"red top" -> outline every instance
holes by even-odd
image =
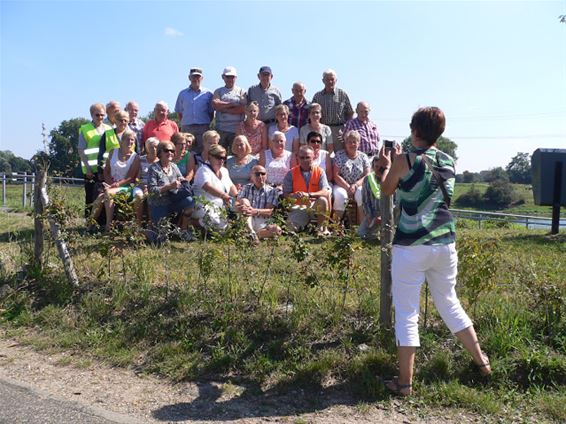
[[[168,119],[158,123],[154,119],[148,121],[145,125],[143,131],[143,138],[144,142],[150,137],[155,137],[162,141],[170,141],[173,134],[179,131],[177,124],[173,121]]]

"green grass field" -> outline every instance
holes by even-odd
[[[379,379],[396,374],[395,346],[392,331],[379,326],[379,245],[362,242],[348,235],[324,241],[308,236],[292,236],[252,248],[238,233],[223,239],[185,243],[173,241],[158,249],[139,244],[134,231],[98,237],[84,234],[78,217],[66,223],[66,234],[82,286],[77,290],[68,285],[55,249],[48,243],[45,270],[30,267],[32,224],[30,216],[0,213],[0,286],[5,285],[0,303],[0,325],[12,336],[40,349],[70,350],[120,366],[135,366],[140,370],[161,375],[173,381],[217,379],[245,381],[260,390],[308,387],[313,394],[331,386],[354,392],[360,400],[389,404],[390,399]],[[566,416],[566,233],[551,237],[543,231],[502,228],[477,230],[459,229],[458,242],[460,260],[459,293],[462,302],[473,319],[485,351],[490,355],[494,373],[490,380],[481,379],[468,356],[451,336],[422,292],[421,347],[418,351],[414,400],[406,405],[422,414],[439,406],[461,408],[481,414],[489,422],[565,422]]]

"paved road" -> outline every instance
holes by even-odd
[[[59,400],[36,390],[25,384],[0,378],[0,424],[109,424],[129,424],[140,423],[140,421],[127,416],[83,405],[77,402]]]

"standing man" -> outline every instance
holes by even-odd
[[[289,107],[289,114],[288,121],[290,125],[295,126],[298,130],[309,121],[308,119],[310,103],[305,99],[306,90],[305,86],[302,82],[298,81],[293,84],[292,89],[293,96],[283,103]]]
[[[121,109],[121,106],[119,102],[114,100],[110,100],[106,105],[106,114],[107,116],[105,120],[104,119],[104,124],[111,126],[113,128],[117,127],[116,126],[115,114]]]
[[[375,123],[369,119],[370,108],[368,102],[362,101],[357,104],[356,111],[357,117],[349,120],[344,127],[344,134],[351,130],[357,130],[361,137],[359,150],[367,154],[370,158],[377,155],[381,147],[381,143],[377,127]]]
[[[102,135],[107,131],[112,129],[110,126],[103,123],[106,114],[104,105],[97,103],[90,106],[90,113],[92,121],[81,126],[79,130],[78,152],[84,177],[85,199],[85,217],[90,216],[90,207],[98,195],[97,187],[98,175],[98,159],[99,146]]]
[[[207,89],[201,86],[203,78],[203,72],[201,68],[191,68],[189,74],[190,86],[179,93],[175,107],[175,111],[179,115],[182,131],[192,133],[195,137],[195,142],[192,146],[192,150],[200,154],[202,151],[202,135],[209,129],[214,113],[212,106],[212,102],[213,94]]]
[[[309,222],[312,214],[316,216],[318,226],[317,231],[319,236],[326,236],[330,234],[327,227],[327,224],[330,213],[330,186],[325,171],[320,167],[313,164],[314,158],[314,152],[312,147],[304,145],[300,148],[298,153],[299,165],[292,168],[286,175],[283,182],[283,194],[285,198],[292,199],[295,203],[288,217],[289,224],[298,231],[304,229]]]
[[[246,104],[246,92],[241,88],[236,86],[237,72],[234,67],[229,66],[224,69],[221,77],[226,85],[215,90],[212,100],[212,107],[216,112],[216,130],[220,135],[220,143],[227,151],[231,151],[231,146],[235,136],[236,129],[240,122],[243,121]]]
[[[155,118],[146,122],[143,131],[143,138],[144,142],[150,137],[155,137],[162,141],[170,141],[173,134],[179,131],[177,124],[175,122],[168,119],[168,113],[169,109],[167,103],[160,101],[154,106],[154,114]]]
[[[313,97],[312,103],[319,103],[322,107],[322,117],[321,122],[331,128],[335,152],[344,149],[343,145],[342,134],[343,127],[346,122],[353,117],[353,110],[347,93],[341,89],[336,87],[337,78],[335,71],[331,69],[327,69],[323,74],[322,80],[324,84],[324,89],[316,93]]]
[[[139,111],[139,105],[134,101],[132,100],[127,103],[125,110],[129,113],[129,122],[128,126],[136,135],[136,152],[141,155],[145,154],[145,151],[143,139],[143,130],[145,123],[138,117]]]
[[[268,126],[275,122],[275,106],[276,106],[282,103],[282,97],[279,89],[271,85],[271,81],[273,76],[270,66],[262,66],[259,70],[258,77],[260,84],[249,87],[248,91],[247,100],[248,104],[255,100],[259,105],[259,112],[258,119],[264,122]]]

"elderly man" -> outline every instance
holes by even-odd
[[[138,117],[139,111],[139,106],[137,102],[132,100],[127,103],[125,110],[129,115],[129,121],[128,125],[131,130],[136,134],[136,152],[141,155],[145,153],[145,150],[143,136],[143,130],[145,123]]]
[[[349,120],[344,127],[344,134],[351,130],[357,130],[361,137],[359,150],[367,154],[370,158],[378,154],[382,144],[380,139],[376,124],[369,119],[370,108],[368,102],[362,101],[357,104],[356,111],[357,117]]]
[[[341,89],[336,87],[337,78],[335,71],[331,69],[327,69],[323,74],[322,80],[324,84],[324,89],[316,93],[313,97],[312,103],[319,103],[322,107],[322,115],[321,122],[331,128],[332,133],[332,137],[334,141],[334,151],[343,150],[342,132],[344,124],[353,117],[353,110],[347,93]]]
[[[85,197],[85,217],[89,216],[91,205],[98,196],[97,186],[98,176],[98,156],[100,141],[103,135],[106,131],[111,130],[110,126],[103,123],[104,118],[106,114],[104,105],[97,103],[90,106],[90,113],[92,121],[81,126],[79,130],[78,152],[84,177]]]
[[[238,195],[238,199],[236,203],[236,210],[248,218],[246,222],[252,237],[255,241],[267,238],[275,237],[281,234],[281,228],[275,224],[269,224],[268,221],[278,203],[278,190],[270,185],[266,184],[267,176],[267,171],[262,165],[255,165],[252,169],[250,175],[251,183],[244,185]]]
[[[216,130],[220,135],[220,144],[231,152],[231,146],[236,134],[236,129],[240,122],[244,120],[244,115],[246,104],[246,92],[241,88],[236,86],[237,72],[234,67],[228,66],[223,71],[222,76],[225,86],[215,90],[212,101],[212,107],[216,112]]]
[[[179,132],[178,126],[175,122],[168,119],[169,108],[166,102],[160,101],[156,103],[154,110],[154,119],[147,121],[143,130],[143,138],[144,142],[150,137],[155,137],[162,141],[169,141],[174,133]]]
[[[259,105],[259,114],[258,119],[264,122],[267,126],[275,122],[275,107],[282,103],[282,97],[279,89],[270,84],[273,76],[270,66],[262,66],[257,76],[260,81],[260,84],[249,87],[248,91],[247,100],[248,104],[255,100]]]
[[[189,87],[181,91],[178,96],[175,107],[175,112],[177,112],[180,118],[181,126],[182,131],[192,133],[195,137],[195,142],[192,146],[193,151],[200,154],[202,151],[202,136],[209,128],[214,115],[214,111],[212,107],[212,102],[213,94],[207,89],[201,86],[203,78],[203,73],[201,68],[191,68],[189,74],[190,83]]]
[[[293,84],[292,89],[293,96],[289,99],[283,102],[289,109],[289,115],[288,120],[289,124],[295,126],[298,130],[308,122],[309,109],[310,103],[305,99],[306,90],[305,86],[302,82],[298,81]]]
[[[106,105],[106,112],[107,116],[104,121],[104,125],[105,124],[112,127],[116,127],[115,115],[121,108],[121,106],[119,102],[114,100],[110,100]]]
[[[292,199],[295,203],[289,215],[289,224],[296,230],[304,229],[310,220],[313,208],[317,219],[317,231],[319,236],[325,236],[330,234],[327,228],[327,223],[330,212],[330,195],[331,191],[325,171],[321,167],[313,165],[314,157],[314,152],[311,146],[304,146],[300,147],[298,155],[299,164],[291,169],[284,178],[283,185],[283,193],[285,198]]]

